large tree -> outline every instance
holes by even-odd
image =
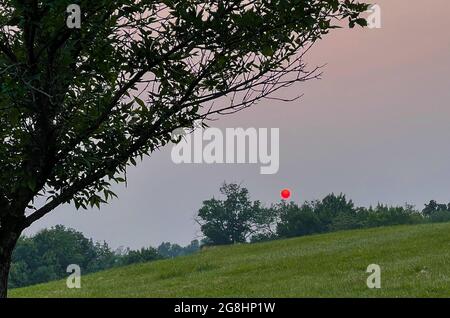
[[[181,0],[0,0],[0,174],[0,297],[5,297],[12,250],[23,230],[62,204],[73,203],[76,207],[99,206],[114,195],[110,188],[111,182],[123,182],[127,164],[136,164],[135,158],[147,155],[171,141],[171,132],[180,127],[191,127],[194,120],[206,120],[212,116],[238,111],[249,106],[288,85],[316,77],[317,69],[306,70],[303,58],[308,49],[342,19],[351,25],[366,25],[360,15],[368,7],[353,0],[233,0],[225,1]],[[81,28],[67,24],[67,7],[73,3],[81,7]]]
[[[247,242],[252,236],[259,235],[267,235],[271,224],[275,222],[274,216],[271,209],[263,207],[259,201],[251,201],[249,195],[248,190],[235,183],[228,184],[224,183],[220,189],[220,193],[225,197],[224,201],[214,198],[204,201],[202,206],[199,210],[196,220],[199,225],[204,236],[206,244],[215,245],[221,245]]]

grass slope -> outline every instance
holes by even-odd
[[[12,297],[432,297],[450,297],[450,223],[408,226],[401,226],[340,232],[248,245],[209,248],[191,256],[136,265],[100,272],[82,277],[82,288],[77,290],[67,288],[64,280],[10,291]],[[371,262],[381,265],[382,289],[368,289],[366,282],[367,277],[366,268]]]

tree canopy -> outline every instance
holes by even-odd
[[[191,254],[199,250],[199,241],[194,241],[185,247],[167,242],[162,243],[158,248],[147,247],[136,250],[128,248],[119,248],[114,250],[105,242],[95,242],[91,239],[86,238],[82,233],[60,225],[47,229],[42,230],[32,236],[23,236],[19,239],[13,254],[9,284],[9,288],[14,288],[46,282],[67,277],[67,269],[69,265],[74,264],[79,265],[82,275],[115,267],[136,263],[145,262]]]
[[[204,243],[218,245],[225,244],[242,243],[247,242],[253,235],[269,234],[271,229],[271,225],[274,221],[273,215],[270,210],[263,207],[259,201],[251,201],[247,189],[235,183],[228,184],[224,183],[220,188],[220,192],[225,198],[221,200],[213,198],[203,202],[203,206],[199,209],[197,220],[205,237]]]
[[[123,182],[126,164],[136,164],[135,157],[146,155],[170,142],[173,129],[192,126],[193,121],[216,114],[240,110],[292,83],[316,77],[317,69],[307,70],[302,56],[312,44],[333,28],[335,19],[348,19],[351,25],[365,23],[360,14],[367,6],[351,1],[326,0],[254,1],[115,1],[31,0],[25,1],[1,0],[0,92],[0,159],[3,169],[0,175],[0,211],[23,211],[39,195],[46,195],[51,201],[27,218],[28,225],[62,203],[72,201],[79,207],[97,206],[112,196],[110,181]],[[81,29],[71,29],[66,26],[65,8],[73,2],[81,6]],[[219,107],[212,106],[212,101],[222,99]],[[233,93],[229,99],[221,98]]]

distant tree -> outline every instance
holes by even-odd
[[[280,220],[277,226],[277,233],[279,237],[290,237],[344,230],[404,224],[413,224],[424,223],[427,221],[420,212],[416,210],[413,206],[407,204],[403,207],[393,207],[379,204],[374,208],[355,207],[351,200],[347,200],[343,194],[339,195],[331,194],[320,200],[307,202],[300,206],[292,202],[288,204],[284,203],[277,206],[277,212],[280,216]],[[436,219],[430,221],[445,220],[450,219],[450,214],[441,213]]]
[[[33,236],[27,237],[23,236],[19,238],[16,248],[13,254],[12,261],[9,285],[11,287],[20,287],[49,281],[62,278],[67,276],[66,270],[68,265],[73,264],[79,265],[83,273],[90,273],[118,266],[126,265],[134,263],[151,261],[163,258],[154,248],[146,248],[136,251],[128,249],[117,251],[111,250],[107,243],[94,242],[90,239],[86,238],[82,233],[75,230],[67,228],[61,225],[58,225],[49,229],[45,229],[37,233]]]
[[[436,211],[428,217],[429,221],[432,222],[450,222],[450,211],[448,210],[439,210],[441,211]]]
[[[280,219],[280,216],[273,204],[272,206],[268,207],[261,207],[257,214],[255,216],[255,227],[256,231],[251,237],[251,241],[265,241],[275,239],[277,235],[276,232],[278,223]]]
[[[224,200],[212,199],[204,201],[202,206],[198,212],[197,222],[200,224],[201,230],[206,239],[206,243],[215,245],[239,243],[247,242],[251,236],[260,233],[267,228],[267,223],[271,221],[271,216],[259,201],[250,201],[248,190],[235,183],[228,184],[224,183],[220,189],[220,193],[226,198]]]
[[[171,258],[173,257],[172,250],[172,244],[169,242],[162,242],[157,248],[157,250],[159,254],[165,256],[163,257]]]
[[[314,205],[307,202],[300,207],[294,202],[282,203],[276,206],[280,219],[279,223],[277,225],[277,233],[279,237],[293,237],[306,235],[323,232],[324,228],[322,222],[318,215],[314,210]]]
[[[379,204],[375,207],[371,207],[363,212],[365,227],[389,226],[392,225],[425,223],[425,220],[421,213],[414,208],[414,206],[406,204],[404,207],[400,206],[390,206]]]
[[[362,228],[366,226],[366,219],[362,208],[358,208],[357,211],[346,212],[342,212],[334,216],[332,220],[328,225],[328,231],[337,231],[355,229]]]
[[[127,250],[126,255],[123,256],[120,260],[120,265],[127,265],[131,264],[147,262],[161,259],[163,258],[158,252],[155,248],[149,247],[147,248],[142,248],[139,250]]]
[[[425,204],[425,208],[422,210],[422,214],[432,222],[446,222],[450,221],[450,203],[448,204],[442,204],[438,203],[434,200],[432,200],[427,204]]]
[[[190,254],[191,254],[198,251],[200,248],[200,244],[199,240],[195,239],[196,240],[192,240],[190,244],[184,247],[185,255]]]
[[[33,237],[23,237],[19,239],[18,245],[13,254],[12,262],[14,265],[11,274],[11,286],[15,287],[43,282],[56,279],[66,275],[67,266],[71,264],[77,264],[87,272],[91,271],[94,264],[99,261],[95,244],[90,240],[84,237],[83,234],[72,229],[67,229],[63,226],[59,225],[53,228],[42,230]]]
[[[321,201],[314,201],[314,210],[317,215],[320,219],[323,227],[326,229],[331,229],[333,223],[336,218],[342,218],[344,214],[351,217],[355,217],[356,209],[352,200],[347,200],[346,196],[342,194],[336,195],[332,193],[323,198]]]
[[[449,211],[449,206],[446,204],[440,204],[435,201],[436,200],[432,200],[427,204],[425,204],[425,208],[422,211],[423,215],[427,216],[428,217],[432,216],[435,212]]]
[[[180,256],[192,254],[200,249],[200,244],[198,240],[193,240],[190,244],[184,247],[179,246],[181,245],[176,244],[172,244],[168,242],[164,242],[159,245],[157,249],[157,252],[162,256],[166,258],[172,258]]]
[[[425,204],[425,208],[422,211],[423,215],[428,216],[429,216],[434,213],[437,209],[438,205],[436,201],[434,200],[429,200],[431,201],[427,204]]]

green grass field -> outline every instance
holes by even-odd
[[[15,297],[450,297],[450,223],[408,226],[401,226],[350,231],[304,237],[258,244],[209,248],[191,256],[124,267],[88,275],[82,277],[82,288],[77,290],[67,288],[64,280],[19,289],[11,290],[10,296]],[[371,263],[381,265],[382,289],[369,289],[366,284],[367,277],[366,268]]]

